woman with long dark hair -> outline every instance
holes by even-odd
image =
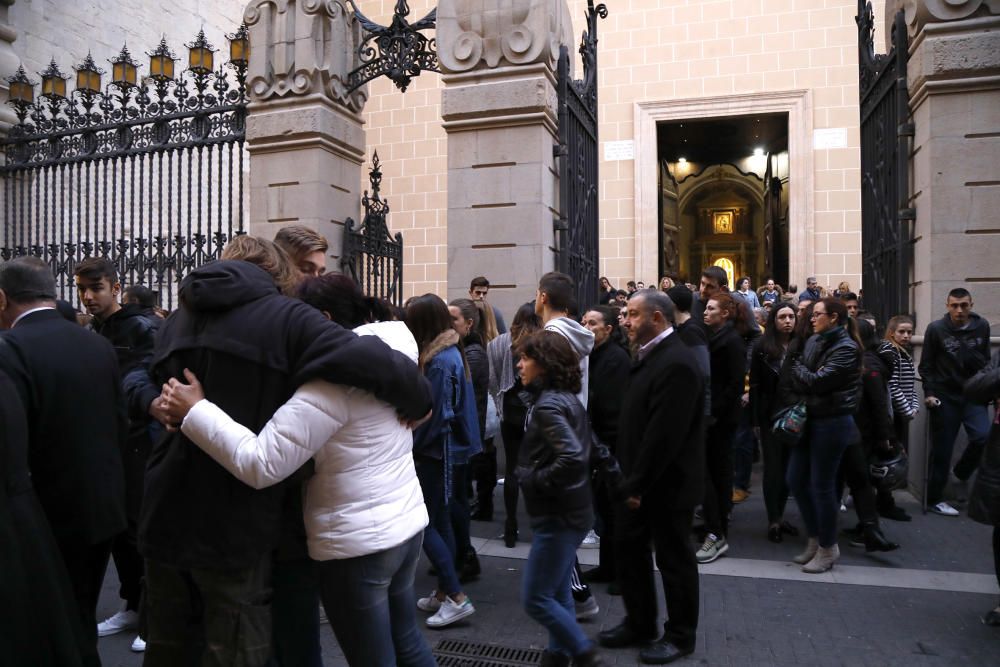
[[[516,349],[519,359],[517,367],[529,401],[527,423],[517,468],[517,479],[523,491],[533,533],[532,544],[522,582],[522,602],[527,613],[549,631],[549,644],[542,664],[555,665],[602,665],[593,642],[584,634],[577,623],[571,583],[577,549],[594,521],[590,481],[591,432],[587,412],[575,395],[581,390],[581,372],[576,354],[564,336],[556,332],[539,331],[521,340]]]
[[[416,339],[419,351],[419,366],[431,384],[434,406],[431,418],[415,430],[413,448],[417,474],[424,497],[430,522],[424,533],[424,551],[437,573],[437,589],[416,603],[420,609],[434,613],[427,621],[428,627],[443,627],[474,613],[475,609],[461,588],[454,561],[455,544],[448,506],[454,493],[453,461],[467,461],[469,455],[480,448],[478,422],[470,373],[458,334],[453,327],[453,320],[446,304],[435,294],[426,294],[409,301],[406,311],[406,324]]]
[[[515,546],[518,536],[517,511],[519,489],[516,481],[515,472],[524,431],[527,408],[520,398],[520,392],[523,388],[519,377],[515,372],[514,348],[524,337],[541,329],[541,322],[534,309],[534,304],[529,302],[519,307],[516,313],[509,332],[500,335],[488,344],[487,353],[489,359],[490,373],[489,389],[498,410],[505,457],[505,478],[503,494],[506,516],[503,537],[505,545],[511,549]]]
[[[726,553],[729,547],[726,538],[728,531],[729,514],[732,504],[733,470],[732,445],[738,423],[746,371],[746,347],[737,327],[739,323],[739,305],[730,294],[720,293],[711,297],[705,306],[704,322],[709,331],[709,346],[711,377],[711,415],[713,420],[706,433],[706,488],[703,506],[706,534],[703,544],[696,554],[699,563],[710,563]]]
[[[801,442],[794,447],[789,464],[788,483],[796,498],[808,532],[807,550],[794,560],[803,563],[802,572],[821,573],[831,569],[840,556],[837,538],[837,520],[839,505],[836,489],[836,476],[844,452],[850,443],[860,438],[852,416],[857,409],[861,375],[862,351],[855,334],[854,321],[848,317],[846,307],[840,300],[828,297],[812,304],[811,319],[814,333],[809,339],[801,356],[792,359],[793,390],[804,398],[808,417],[806,431]]]
[[[771,429],[780,401],[778,388],[783,364],[794,337],[797,310],[790,303],[782,303],[773,308],[768,317],[764,332],[754,348],[750,370],[750,408],[753,427],[757,431],[763,452],[763,495],[768,518],[768,539],[773,542],[782,542],[784,534],[798,535],[798,530],[783,518],[788,495],[786,475],[791,449],[773,435]]]

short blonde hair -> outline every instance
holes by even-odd
[[[271,276],[281,293],[290,296],[294,295],[298,280],[298,274],[285,251],[273,242],[257,237],[246,235],[239,235],[230,240],[223,250],[221,260],[240,260],[248,262],[257,266],[264,270]]]

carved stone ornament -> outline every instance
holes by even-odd
[[[469,71],[480,67],[495,68],[499,66],[544,63],[553,66],[558,59],[560,46],[573,44],[572,23],[565,0],[439,0],[437,15],[437,39],[438,57],[442,71],[453,73]]]
[[[367,85],[348,93],[349,73],[358,66],[357,48],[361,38],[361,28],[348,5],[340,0],[251,0],[244,13],[244,21],[249,28],[251,48],[247,82],[251,101],[258,102],[297,96],[320,94],[354,112],[361,112],[368,98]]]
[[[916,35],[926,24],[946,22],[971,18],[975,16],[994,15],[1000,14],[1000,0],[896,0],[887,2],[886,23],[887,28],[891,25],[892,17],[899,8],[903,9],[909,37]]]

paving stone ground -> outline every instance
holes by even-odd
[[[903,666],[908,667],[970,665],[981,666],[1000,665],[1000,629],[983,626],[979,616],[997,604],[997,586],[991,581],[981,593],[958,592],[713,575],[710,564],[702,569],[699,639],[696,653],[679,663],[717,666]],[[976,524],[964,516],[954,519],[922,514],[910,495],[901,493],[898,500],[915,516],[912,523],[883,522],[886,532],[904,547],[885,556],[868,556],[841,540],[842,564],[875,568],[923,570],[929,575],[944,572],[993,574],[989,527]],[[443,637],[515,646],[541,648],[547,641],[545,632],[525,615],[518,602],[523,559],[484,555],[482,577],[466,587],[478,610],[467,621],[439,631],[424,630],[432,646]],[[785,562],[801,548],[801,542],[791,541],[776,545],[765,540],[766,523],[758,478],[754,477],[755,492],[747,502],[736,508],[730,538],[730,560],[751,559]],[[139,667],[142,655],[130,653],[131,633],[100,639],[101,656],[106,667]],[[594,587],[601,609],[600,614],[582,624],[589,636],[615,625],[623,615],[621,598],[608,596],[602,584]],[[97,617],[110,616],[117,604],[117,578],[112,565],[108,573]],[[347,665],[328,626],[321,631],[326,667]],[[474,536],[494,539],[502,530],[503,511],[499,510],[493,523],[473,523]],[[615,665],[638,665],[636,650],[605,651],[606,660]],[[416,589],[421,596],[434,587],[424,560],[418,569]],[[789,502],[788,519],[801,526],[794,503]],[[530,539],[526,518],[522,517],[522,540]],[[841,515],[843,527],[856,519],[852,513]]]

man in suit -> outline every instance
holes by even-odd
[[[0,328],[5,329],[0,346],[0,368],[12,378],[27,412],[29,427],[29,465],[34,485],[70,577],[88,650],[84,664],[100,665],[96,647],[96,608],[114,537],[126,528],[124,485],[121,450],[126,432],[126,419],[115,352],[107,340],[63,318],[55,308],[55,283],[49,267],[37,258],[19,258],[0,265]]]
[[[624,399],[618,434],[617,453],[625,479],[621,493],[627,500],[619,506],[616,520],[617,572],[627,615],[621,624],[599,635],[600,644],[607,647],[645,645],[639,656],[644,664],[666,664],[691,653],[695,648],[699,589],[697,564],[689,537],[695,506],[702,501],[705,471],[704,452],[704,375],[690,349],[673,330],[674,308],[670,299],[661,292],[649,290],[636,293],[629,301],[625,327],[631,342],[637,347],[637,360],[631,370],[629,387]],[[662,637],[654,644],[646,644],[657,637],[657,606],[651,542],[665,590],[667,616]]]

